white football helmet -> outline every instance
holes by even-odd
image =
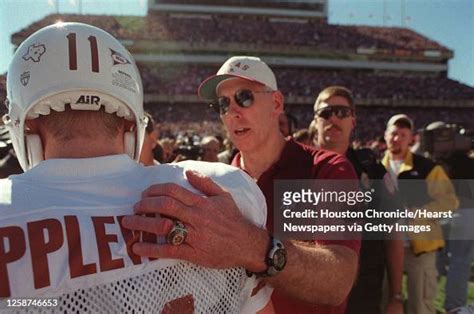
[[[10,132],[14,148],[23,170],[30,169],[43,159],[43,149],[39,135],[25,135],[25,120],[49,114],[51,109],[57,111],[64,111],[65,105],[69,104],[74,110],[99,110],[100,106],[105,106],[105,111],[136,122],[136,130],[125,134],[124,142],[126,151],[133,159],[138,160],[144,137],[147,120],[143,108],[143,88],[139,72],[131,55],[119,41],[101,29],[83,23],[58,23],[39,30],[27,38],[18,48],[9,67],[7,75],[7,104],[9,111],[4,117],[4,121]]]

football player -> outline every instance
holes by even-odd
[[[151,184],[164,183],[169,192],[181,185],[189,189],[188,208],[201,198],[191,185],[209,181],[209,188],[205,193],[208,199],[217,198],[225,200],[227,208],[240,208],[235,217],[263,227],[266,222],[265,199],[252,179],[243,172],[227,165],[189,161],[178,164],[143,167],[138,162],[147,120],[143,110],[143,91],[141,79],[133,58],[118,40],[99,28],[79,23],[58,23],[35,32],[18,47],[8,71],[7,82],[7,99],[8,113],[3,119],[10,132],[16,154],[25,173],[0,180],[0,298],[36,298],[48,298],[43,305],[54,306],[62,312],[107,312],[222,313],[255,312],[267,303],[269,293],[266,288],[251,296],[257,281],[238,265],[229,264],[227,268],[216,270],[198,266],[182,260],[143,258],[132,253],[131,245],[140,240],[153,243],[163,243],[171,250],[185,250],[193,245],[194,231],[186,223],[161,216],[150,217],[159,221],[167,237],[157,237],[150,234],[133,232],[121,227],[122,217],[133,213],[133,204],[139,200],[143,190]],[[169,198],[162,197],[170,214],[178,209],[178,205]],[[196,212],[196,219],[205,219]]]

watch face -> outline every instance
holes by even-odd
[[[273,255],[272,262],[273,262],[273,266],[277,271],[281,271],[285,267],[287,260],[287,254],[285,250],[283,249],[277,249]]]

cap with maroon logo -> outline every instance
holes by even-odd
[[[228,59],[221,67],[216,74],[203,81],[199,87],[198,94],[201,98],[208,100],[212,100],[216,98],[216,89],[219,83],[227,79],[235,77],[241,78],[250,81],[259,83],[266,86],[275,92],[277,89],[276,79],[274,74],[267,64],[257,57],[247,56],[235,56]]]

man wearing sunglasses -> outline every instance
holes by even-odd
[[[314,107],[316,124],[318,133],[318,143],[322,148],[334,151],[344,155],[349,147],[351,133],[355,126],[354,106],[348,98],[351,92],[346,89],[338,87],[328,87],[320,93]]]
[[[361,182],[361,188],[365,190],[374,189],[376,193],[370,208],[382,210],[383,206],[388,207],[387,210],[393,210],[400,207],[400,203],[395,193],[395,189],[383,165],[379,163],[370,149],[363,148],[356,150],[350,147],[351,136],[356,124],[355,107],[352,92],[343,86],[330,86],[320,92],[314,106],[315,117],[314,122],[318,132],[317,140],[321,148],[334,151],[346,156],[353,166]],[[349,297],[347,314],[356,314],[360,313],[373,314],[381,313],[382,305],[382,293],[385,267],[388,273],[389,295],[386,313],[391,314],[403,313],[401,289],[404,250],[402,240],[383,239],[387,236],[381,233],[374,239],[362,241],[360,256],[359,276]],[[372,233],[365,236],[373,236]]]
[[[346,300],[356,276],[360,240],[308,241],[282,241],[273,236],[273,182],[277,179],[339,179],[356,180],[356,175],[350,163],[341,155],[327,151],[318,151],[285,138],[279,130],[278,119],[284,108],[282,93],[278,90],[274,74],[266,64],[256,57],[232,57],[223,64],[217,74],[204,81],[199,88],[199,95],[210,102],[212,107],[218,112],[233,143],[240,151],[235,157],[232,164],[246,171],[257,183],[264,194],[268,209],[266,230],[251,224],[239,213],[228,193],[206,176],[192,185],[209,197],[203,197],[178,186],[171,190],[159,185],[150,187],[135,208],[158,213],[165,212],[183,222],[189,231],[185,244],[191,241],[191,245],[182,245],[172,248],[142,243],[134,244],[134,254],[159,258],[182,258],[208,267],[219,268],[232,265],[246,268],[248,272],[264,278],[265,283],[275,288],[272,298],[275,313],[311,313],[344,314]],[[150,225],[129,221],[125,227],[165,235],[169,230],[158,219]]]
[[[284,97],[277,87],[276,78],[268,65],[256,57],[236,56],[227,60],[215,75],[204,81],[199,88],[201,98],[211,101],[211,106],[218,112],[231,140],[240,151],[231,164],[244,170],[252,176],[264,193],[268,207],[267,230],[273,232],[273,180],[281,179],[355,179],[353,169],[343,157],[329,152],[315,150],[299,144],[292,140],[286,140],[279,128],[279,117],[284,111]],[[251,271],[266,276],[266,282],[275,288],[272,300],[277,313],[344,313],[345,300],[354,280],[357,265],[359,241],[318,241],[315,246],[302,245],[292,241],[283,242],[287,264],[285,268],[270,272],[275,266],[268,262],[266,268]],[[269,259],[274,246],[268,239],[267,257]],[[251,254],[262,254],[258,250]],[[267,238],[276,240],[269,234]],[[265,235],[268,231],[260,230]],[[256,257],[262,261],[262,256]]]

